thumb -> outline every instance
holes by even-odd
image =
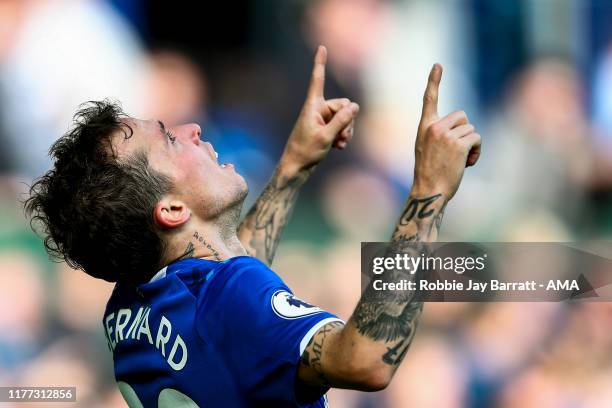
[[[430,72],[426,89],[423,98],[423,104],[421,122],[429,122],[438,119],[438,94],[442,73],[442,65],[435,63]]]
[[[328,124],[326,125],[325,130],[328,136],[333,137],[338,134],[347,126],[348,126],[355,117],[359,110],[359,105],[355,103],[351,103],[344,107],[336,113]]]
[[[317,49],[314,59],[314,63],[309,86],[307,96],[310,99],[318,97],[322,98],[324,93],[325,73],[325,67],[327,59],[327,51],[325,47],[320,45]]]

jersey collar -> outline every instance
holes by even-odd
[[[149,281],[148,283],[151,283],[156,281],[166,276],[168,266],[166,266],[158,271]]]

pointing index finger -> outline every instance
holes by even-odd
[[[428,120],[437,119],[438,115],[437,104],[438,106],[438,92],[442,74],[442,66],[436,62],[433,66],[430,72],[426,89],[424,94],[423,101],[422,120]]]
[[[323,97],[324,90],[325,74],[325,67],[327,59],[327,51],[325,46],[320,45],[317,49],[314,59],[314,63],[310,82],[308,92],[308,98]]]

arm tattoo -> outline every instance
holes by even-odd
[[[338,321],[325,324],[310,340],[301,357],[301,363],[307,367],[311,367],[317,377],[318,385],[325,387],[330,386],[329,382],[325,376],[322,364],[322,356],[325,342],[328,335],[338,330],[344,326],[344,324]]]
[[[291,179],[280,175],[278,169],[274,173],[270,182],[266,187],[258,200],[248,213],[239,228],[239,237],[251,255],[255,256],[267,264],[271,265],[283,230],[289,219],[297,198],[299,189],[308,176],[309,172]]]
[[[389,291],[375,291],[370,285],[362,296],[356,308],[352,318],[359,332],[363,335],[375,341],[384,343],[387,350],[381,357],[383,362],[396,368],[404,357],[413,339],[423,306],[422,300],[413,293]],[[441,223],[446,202],[440,199],[442,195],[438,194],[422,198],[410,197],[392,235],[392,243],[389,250],[393,253],[407,253],[417,256],[427,250],[425,243],[436,239]],[[399,270],[386,271],[381,277],[391,282],[401,279],[417,279],[421,272],[411,275]]]
[[[420,219],[424,219],[430,217],[435,211],[435,209],[431,208],[431,205],[441,197],[441,193],[436,195],[424,198],[412,198],[408,201],[399,221],[399,226],[404,226],[409,224],[416,216]]]

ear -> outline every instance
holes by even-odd
[[[158,202],[154,210],[154,217],[156,224],[163,228],[169,229],[179,227],[186,223],[190,218],[191,214],[190,211],[182,201],[176,200],[163,200]]]

